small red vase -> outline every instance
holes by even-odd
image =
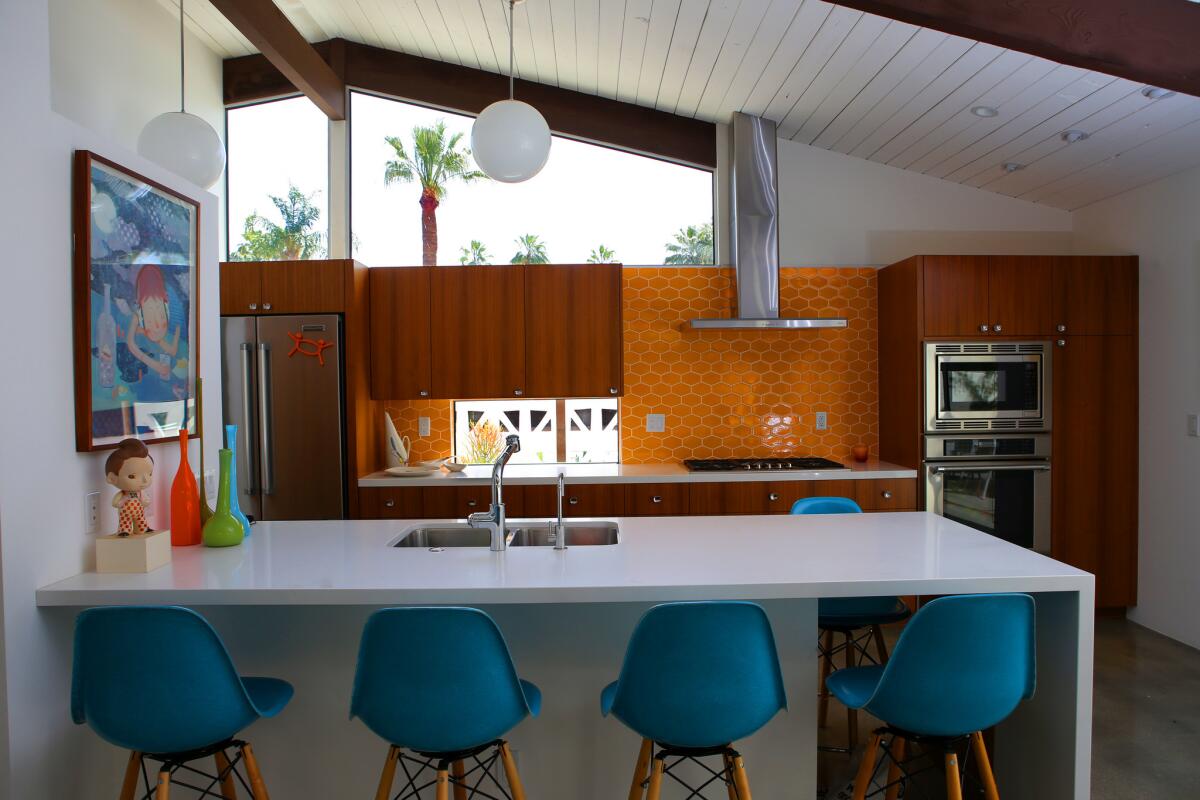
[[[188,433],[186,429],[180,431],[180,464],[172,485],[170,504],[170,525],[172,546],[186,546],[199,545],[201,540],[200,500],[195,476],[190,467],[188,456]]]

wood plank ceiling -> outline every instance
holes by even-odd
[[[1066,210],[1077,208],[1200,164],[1200,98],[1179,94],[1159,99],[1146,98],[1141,84],[813,0],[527,0],[515,11],[516,67],[518,77],[712,121],[726,122],[733,110],[762,115],[779,122],[780,137]],[[336,37],[495,72],[507,71],[507,0],[276,0],[283,12],[310,42]],[[206,0],[191,0],[186,5],[190,28],[213,50],[226,58],[256,51]],[[1085,132],[1088,138],[1069,144],[1061,135],[1070,129]],[[981,105],[997,109],[996,117],[979,117],[970,110]],[[158,0],[165,8],[177,8],[175,0]]]

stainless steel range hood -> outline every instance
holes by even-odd
[[[848,326],[846,318],[779,318],[779,252],[776,124],[772,121],[738,112],[734,113],[732,123],[731,193],[732,205],[731,248],[736,277],[738,317],[730,319],[693,319],[690,326],[699,329],[788,329],[839,328]]]

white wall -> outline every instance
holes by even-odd
[[[778,142],[781,244],[781,263],[787,266],[843,266],[886,265],[915,254],[961,253],[1052,254],[1072,252],[1072,230],[1070,213],[783,139]]]
[[[92,149],[201,201],[201,308],[217,309],[217,198],[140,159],[121,143],[77,125],[51,111],[51,32],[48,0],[5,0],[0,5],[0,71],[12,79],[3,82],[3,107],[17,109],[0,128],[0,149],[8,191],[0,193],[0,218],[7,249],[0,265],[6,288],[0,292],[0,372],[5,378],[0,400],[0,582],[3,593],[3,686],[0,695],[7,712],[0,736],[3,753],[0,798],[100,797],[119,784],[120,756],[88,731],[73,725],[69,718],[70,633],[74,615],[35,608],[35,588],[87,569],[92,563],[92,541],[84,534],[83,497],[93,490],[109,497],[101,472],[105,454],[76,454],[74,446],[71,303],[71,161],[74,148]],[[177,446],[157,446],[155,502],[165,509],[170,480],[177,466]],[[114,74],[106,81],[103,62],[94,62],[95,73],[88,78],[115,98],[137,91],[133,76]],[[121,4],[134,30],[150,15],[167,16],[158,5],[149,1]],[[206,408],[209,451],[214,462],[220,419],[219,407]],[[219,332],[214,323],[201,330],[201,353],[218,354]],[[140,48],[144,75],[171,70],[150,49]],[[201,373],[214,388],[219,380],[219,360],[209,355],[201,363]],[[104,527],[116,525],[110,508],[103,519]],[[205,99],[210,106],[220,104],[220,93]],[[76,45],[86,51],[93,43],[77,39]]]
[[[1196,512],[1196,492],[1200,475],[1200,438],[1187,437],[1186,414],[1200,412],[1200,193],[1200,169],[1194,169],[1075,211],[1075,227],[1080,253],[1132,253],[1140,256],[1140,354],[1139,603],[1129,616],[1136,621],[1193,646],[1200,647],[1200,616],[1193,612],[1200,604],[1200,526]]]

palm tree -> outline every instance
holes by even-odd
[[[469,245],[461,248],[460,261],[461,265],[489,265],[491,257],[484,244],[477,240],[471,240]]]
[[[296,186],[289,184],[286,197],[268,196],[282,217],[282,226],[254,212],[249,215],[244,222],[242,235],[243,241],[230,256],[231,261],[299,260],[325,257],[322,232],[312,230],[318,223],[321,211],[312,202],[316,193],[305,195]]]
[[[456,179],[468,182],[488,178],[484,172],[474,169],[469,148],[458,149],[463,133],[447,134],[444,119],[430,127],[416,126],[412,130],[413,145],[411,157],[400,137],[389,136],[384,139],[395,151],[396,158],[385,163],[384,178],[385,186],[397,182],[418,182],[421,188],[420,203],[422,211],[422,265],[432,266],[437,264],[437,233],[436,210],[446,193],[448,183]]]
[[[591,253],[587,259],[587,263],[600,264],[607,264],[618,263],[614,251],[601,244],[595,249]]]
[[[714,264],[713,235],[713,227],[710,222],[699,226],[688,226],[682,229],[674,235],[674,241],[665,245],[669,254],[663,263],[675,265],[702,264]]]
[[[545,244],[541,242],[537,236],[532,234],[526,234],[515,239],[519,249],[509,263],[516,264],[547,264],[549,261]]]

